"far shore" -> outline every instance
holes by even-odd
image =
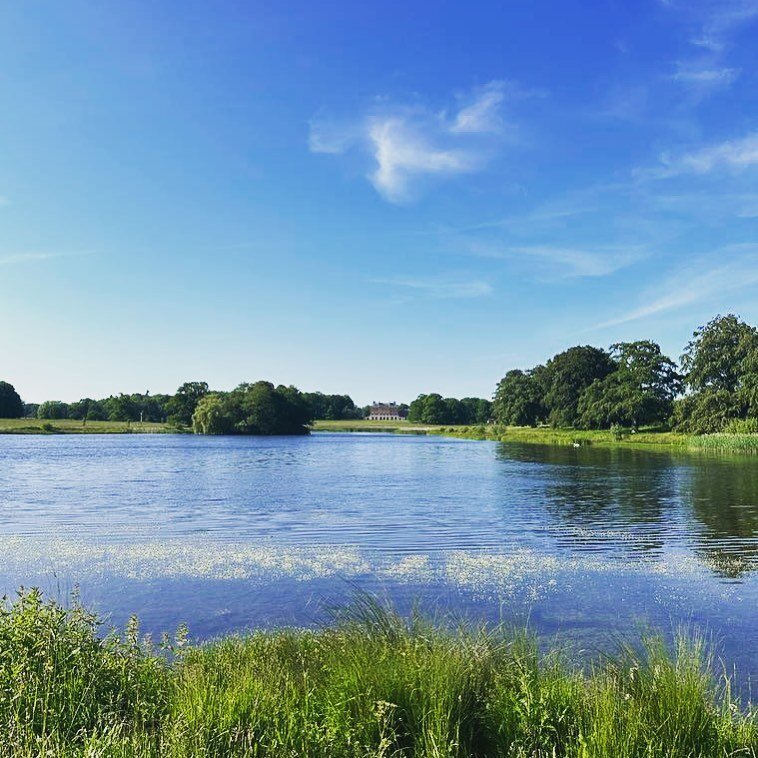
[[[758,453],[758,434],[735,434],[723,433],[698,436],[660,429],[625,430],[619,433],[608,430],[583,430],[542,426],[538,427],[516,427],[493,424],[485,425],[434,426],[403,421],[374,421],[366,419],[336,421],[316,420],[311,427],[314,432],[367,433],[437,435],[464,439],[580,447],[585,446],[628,447],[646,449],[709,450],[736,453]],[[23,419],[0,419],[0,434],[183,434],[192,432],[188,429],[165,423],[144,422],[99,421]]]

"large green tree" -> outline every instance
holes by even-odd
[[[544,417],[543,390],[539,382],[532,373],[514,369],[506,373],[497,386],[493,403],[493,412],[495,419],[498,423],[515,426],[534,426]]]
[[[21,418],[24,414],[24,405],[19,395],[12,384],[4,381],[0,381],[0,418]]]
[[[578,406],[581,395],[594,381],[603,379],[616,369],[616,363],[606,350],[587,345],[572,347],[552,358],[538,375],[545,391],[544,402],[548,415],[548,420],[553,426],[564,427],[577,425],[579,413]]]
[[[57,420],[69,418],[69,405],[60,401],[44,401],[39,407],[37,411],[37,418],[42,419]]]
[[[201,399],[209,393],[209,387],[207,383],[202,381],[196,381],[192,382],[185,382],[178,388],[174,396],[169,399],[166,404],[167,420],[174,424],[185,426],[191,425],[193,416],[198,403]]]
[[[647,424],[665,423],[672,413],[674,399],[682,390],[681,378],[673,361],[662,353],[658,344],[648,340],[617,343],[611,346],[610,355],[617,366],[616,370],[604,377],[593,382],[581,395],[578,406],[579,425],[588,428],[607,428],[613,424],[636,427]]]
[[[193,418],[193,428],[196,433],[210,434],[289,435],[306,434],[312,420],[310,404],[296,388],[281,385],[276,388],[271,382],[259,381],[254,383],[244,383],[228,394],[210,393],[199,400]]]
[[[674,417],[677,426],[682,430],[697,433],[708,433],[722,430],[732,421],[746,418],[755,412],[755,390],[758,385],[756,376],[758,344],[758,330],[731,313],[724,316],[717,316],[705,325],[698,328],[686,348],[681,360],[687,394],[676,406]]]

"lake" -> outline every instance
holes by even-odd
[[[758,673],[758,461],[754,459],[600,447],[563,448],[384,434],[318,434],[295,438],[202,437],[186,435],[0,436],[0,586],[8,594],[20,585],[36,585],[63,599],[77,586],[85,602],[120,626],[134,612],[154,635],[186,622],[196,640],[249,628],[321,623],[332,609],[363,589],[387,598],[406,610],[415,604],[430,613],[529,625],[544,638],[570,640],[590,651],[608,648],[616,639],[650,625],[668,632],[684,623],[712,633],[729,666],[736,665],[742,678]]]

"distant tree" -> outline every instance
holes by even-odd
[[[90,398],[84,398],[69,405],[68,417],[72,419],[97,421],[102,420],[106,420],[106,415],[101,402]]]
[[[582,394],[578,402],[579,425],[588,428],[607,428],[614,424],[636,427],[641,425],[667,422],[672,413],[674,398],[681,392],[682,386],[681,378],[673,361],[663,354],[656,342],[644,341],[618,343],[611,346],[610,355],[617,365],[617,369],[602,379],[595,380]]]
[[[37,419],[43,419],[54,420],[67,419],[69,416],[69,407],[66,403],[59,401],[44,401],[39,407],[37,413]]]
[[[434,393],[429,394],[421,394],[410,404],[409,411],[408,420],[415,423],[422,423],[432,425],[440,425],[451,422],[446,421],[449,416],[449,407],[445,402],[441,395]]]
[[[544,416],[545,411],[543,403],[543,389],[533,373],[515,369],[506,373],[505,377],[500,381],[496,389],[494,401],[492,405],[492,413],[498,423],[515,426],[535,426]]]
[[[455,398],[443,398],[445,410],[443,417],[442,423],[454,425],[463,425],[469,423],[468,418],[469,418],[466,407],[462,404],[460,400]]]
[[[579,399],[586,388],[597,380],[602,380],[616,369],[616,363],[606,351],[592,346],[575,346],[553,357],[538,375],[538,380],[545,385],[544,403],[548,412],[548,420],[553,426],[560,427],[574,426],[577,422],[579,413],[578,409]]]
[[[197,405],[193,419],[193,428],[196,433],[206,434],[294,435],[307,433],[312,420],[310,404],[296,388],[281,385],[275,388],[271,382],[259,381],[251,384],[245,383],[225,395],[211,393],[201,398]]]
[[[108,421],[129,422],[139,420],[139,409],[132,396],[122,393],[118,395],[112,395],[101,402]]]
[[[24,414],[24,405],[19,395],[11,384],[4,381],[0,381],[0,418],[21,418]]]
[[[40,404],[36,403],[23,403],[23,418],[36,419],[37,417],[37,413]]]
[[[454,398],[444,398],[436,393],[419,395],[409,406],[398,406],[404,411],[407,407],[408,420],[414,423],[421,423],[431,425],[461,425],[479,423],[485,423],[489,418],[491,410],[491,402],[478,398],[466,398],[462,400]]]
[[[354,402],[349,395],[329,395],[319,392],[302,393],[311,408],[312,418],[320,420],[341,420],[363,418],[363,411],[356,407]]]
[[[492,415],[492,401],[480,398],[469,397],[461,399],[460,402],[464,410],[466,420],[463,422],[467,424],[486,424]]]
[[[696,433],[706,433],[721,430],[734,420],[747,418],[754,410],[755,389],[758,384],[756,373],[758,345],[758,330],[732,314],[716,317],[693,332],[693,339],[689,342],[681,359],[687,395],[675,405],[674,422],[681,430]]]
[[[209,387],[206,382],[196,381],[183,383],[177,390],[174,396],[169,399],[165,406],[168,421],[174,424],[184,426],[190,426],[198,402],[209,393]]]
[[[199,434],[214,435],[230,434],[234,432],[234,419],[228,412],[223,396],[218,393],[208,393],[199,399],[194,412],[192,422],[194,432]]]

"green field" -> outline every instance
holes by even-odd
[[[84,424],[81,420],[0,419],[0,434],[107,434],[130,433],[167,433],[176,432],[176,429],[166,424],[146,422],[142,423],[138,422],[88,421]]]
[[[758,756],[758,719],[750,707],[741,707],[731,695],[729,682],[701,637],[682,633],[670,645],[658,636],[648,636],[588,665],[557,649],[541,654],[532,636],[502,628],[444,627],[417,618],[405,619],[365,598],[337,616],[334,625],[315,631],[285,629],[230,637],[199,647],[187,646],[184,632],[158,649],[140,639],[136,621],[120,636],[100,637],[98,620],[76,604],[66,610],[31,590],[0,611],[0,756],[17,756],[168,756],[306,756],[341,757],[566,756],[621,758],[667,756]]]
[[[371,421],[367,419],[359,419],[357,420],[341,420],[337,421],[325,420],[316,420],[312,427],[314,431],[357,432],[369,432],[374,431],[378,432],[417,433],[435,430],[432,426],[421,424],[415,424],[405,421]]]

